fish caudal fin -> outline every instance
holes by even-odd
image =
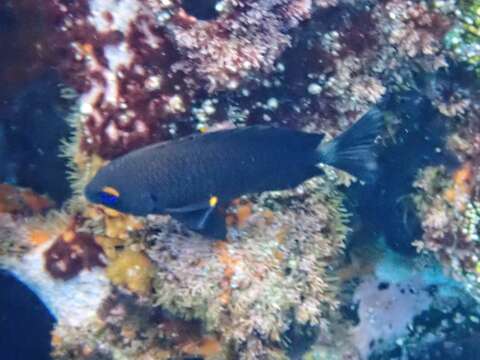
[[[375,139],[379,134],[384,123],[381,111],[377,109],[372,109],[353,125],[343,133],[329,142],[322,142],[316,149],[319,158],[319,162],[327,164],[347,172],[361,180],[370,183],[374,182],[376,178],[378,165]]]

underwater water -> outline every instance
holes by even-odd
[[[480,360],[480,1],[324,0],[6,0],[0,3],[0,266],[0,360],[81,359],[180,359],[417,360],[423,359]]]

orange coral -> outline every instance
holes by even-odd
[[[247,203],[239,206],[236,213],[237,217],[237,224],[238,226],[242,226],[251,215],[252,213],[252,205],[251,203]]]
[[[204,358],[208,358],[217,355],[221,352],[221,346],[220,342],[216,339],[212,337],[206,337],[196,342],[190,342],[186,344],[182,345],[181,350],[183,353],[194,356],[200,356]]]
[[[455,206],[460,211],[464,210],[470,196],[472,188],[473,168],[471,162],[465,162],[460,168],[455,171],[452,178],[453,182],[452,186],[446,189],[443,195],[446,200],[451,204]]]
[[[459,186],[464,186],[468,183],[470,183],[473,173],[473,171],[472,166],[470,162],[466,162],[462,167],[455,172],[453,179],[454,179],[454,183]]]
[[[143,223],[137,218],[133,216],[121,213],[115,210],[104,207],[101,207],[100,211],[104,212],[105,218],[105,234],[107,237],[124,239],[128,238],[128,232],[134,230],[138,230],[143,228]]]
[[[231,256],[229,252],[228,245],[225,241],[218,241],[215,245],[215,249],[219,260],[224,266],[224,276],[222,284],[223,291],[220,296],[220,299],[223,304],[227,304],[230,300],[231,290],[230,284],[231,280],[235,273],[235,266],[239,263],[239,259]]]
[[[117,253],[117,247],[124,244],[129,237],[129,232],[142,229],[144,224],[137,218],[133,216],[121,213],[112,209],[96,205],[87,207],[83,214],[86,218],[101,222],[103,222],[104,230],[103,235],[97,235],[95,238],[96,242],[101,245],[107,257],[114,258]]]
[[[36,194],[31,189],[21,188],[6,184],[0,184],[0,213],[11,213],[25,215],[32,215],[41,213],[48,209],[52,208],[55,204],[48,197]]]
[[[241,227],[245,224],[248,219],[252,214],[252,203],[244,200],[237,199],[232,202],[232,211],[227,213],[226,222],[228,226],[234,226]]]
[[[29,232],[29,236],[30,242],[34,245],[39,245],[46,242],[51,236],[51,234],[47,231],[43,229],[33,229]]]

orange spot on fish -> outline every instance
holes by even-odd
[[[119,191],[113,187],[107,186],[102,189],[102,191],[105,193],[111,195],[115,197],[119,197],[120,195]]]

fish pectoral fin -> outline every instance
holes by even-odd
[[[213,195],[209,200],[201,205],[199,204],[183,207],[179,209],[167,210],[168,213],[173,217],[186,225],[190,229],[203,235],[217,239],[225,239],[226,234],[225,215],[217,208],[218,198]]]
[[[217,239],[225,239],[226,235],[225,215],[217,208],[210,208],[205,210],[200,210],[184,213],[172,213],[171,216],[183,223],[190,229],[205,236]]]
[[[218,203],[218,197],[214,196],[211,196],[208,200],[197,203],[191,204],[177,208],[167,208],[162,210],[166,213],[174,214],[179,213],[187,213],[194,212],[202,210],[208,211],[208,210],[216,207]]]
[[[210,207],[208,201],[200,203],[194,204],[192,204],[177,208],[168,208],[164,209],[165,214],[166,213],[172,214],[178,214],[189,213],[199,211],[205,211],[209,209]]]

